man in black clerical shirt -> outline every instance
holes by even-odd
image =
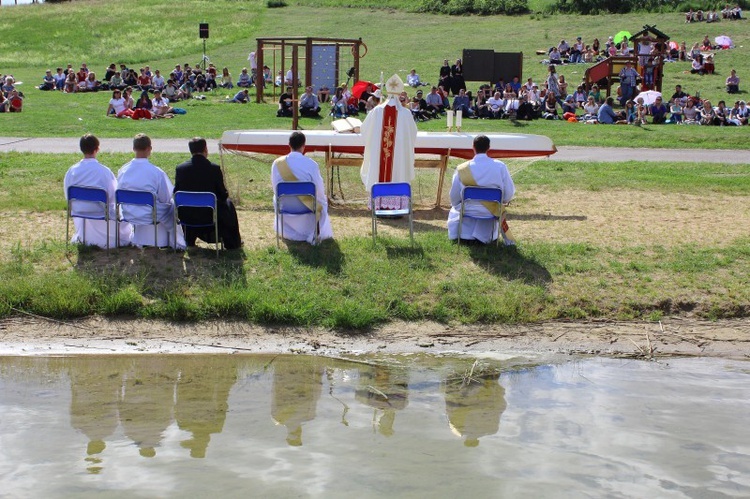
[[[205,192],[213,192],[217,199],[217,213],[219,237],[223,240],[226,249],[236,249],[242,247],[242,242],[239,230],[237,215],[233,204],[229,198],[220,166],[208,160],[208,150],[206,140],[197,136],[189,141],[189,149],[192,155],[191,159],[177,166],[176,171],[174,191]],[[185,235],[187,246],[194,246],[197,237],[207,242],[214,242],[214,227],[200,228],[186,227]],[[210,214],[200,208],[181,208],[180,213],[181,218],[192,223],[211,223]]]

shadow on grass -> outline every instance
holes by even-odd
[[[85,246],[79,246],[75,266],[78,271],[86,274],[93,278],[113,278],[118,281],[122,279],[140,281],[145,289],[156,292],[173,287],[181,281],[204,279],[227,284],[234,283],[246,283],[244,268],[245,253],[241,250],[223,250],[217,258],[214,248],[191,248],[189,252],[175,252],[169,249],[126,247],[107,251]]]
[[[285,241],[289,252],[299,263],[313,267],[325,268],[326,272],[333,275],[337,275],[341,273],[344,258],[337,241],[334,239],[324,239],[318,246],[313,246],[305,242],[289,241]]]
[[[546,286],[553,281],[551,275],[547,269],[534,260],[524,257],[518,250],[516,246],[498,246],[494,243],[485,245],[473,243],[469,245],[469,252],[470,256],[477,266],[493,274],[512,280],[520,280],[529,285],[541,285]]]

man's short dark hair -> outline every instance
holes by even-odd
[[[305,135],[301,132],[293,132],[290,137],[289,141],[289,145],[291,149],[295,151],[301,149],[306,143],[306,139]]]
[[[481,154],[486,153],[490,148],[490,139],[485,135],[479,135],[474,138],[473,143],[473,147],[476,153]]]
[[[610,105],[611,107],[614,103],[614,98],[612,97],[608,97],[606,100],[606,104]]]
[[[200,137],[193,137],[189,142],[189,149],[191,154],[201,154],[207,150],[207,143],[205,139]]]
[[[92,134],[86,134],[81,137],[79,144],[81,152],[88,155],[93,154],[99,147],[100,143],[98,139]]]
[[[133,144],[133,149],[137,151],[144,151],[150,147],[151,147],[151,140],[146,134],[139,133],[134,137]]]

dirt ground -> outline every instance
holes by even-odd
[[[393,323],[373,331],[357,333],[301,328],[265,328],[238,322],[213,321],[194,324],[176,324],[154,321],[91,318],[79,321],[59,321],[27,316],[0,321],[0,355],[43,355],[145,353],[299,353],[333,356],[348,356],[364,353],[383,353],[387,354],[463,352],[477,354],[492,352],[526,354],[592,354],[617,357],[652,359],[674,356],[708,356],[750,360],[750,320],[734,320],[710,322],[684,318],[668,318],[659,323],[603,321],[567,322],[552,322],[523,325],[470,326],[429,323]]]
[[[599,246],[603,243],[612,248],[657,244],[668,247],[693,241],[701,245],[722,247],[747,234],[750,223],[750,196],[725,196],[670,194],[642,191],[613,190],[594,192],[587,190],[570,190],[559,192],[537,189],[520,192],[508,210],[508,219],[515,236],[521,243],[542,241],[564,243],[569,242],[588,243]],[[10,250],[18,244],[31,246],[49,239],[63,240],[65,236],[65,216],[63,212],[0,213],[0,245],[0,255],[8,255]],[[256,249],[275,244],[272,209],[239,209],[240,226],[246,249]],[[370,215],[364,206],[331,207],[330,211],[335,238],[369,236],[371,231]],[[415,212],[415,234],[436,231],[446,232],[447,208],[419,209]],[[408,227],[404,220],[379,222],[378,232],[408,237]]]

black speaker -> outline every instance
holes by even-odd
[[[199,26],[199,37],[202,39],[208,39],[209,37],[209,24],[207,23],[200,23]]]

